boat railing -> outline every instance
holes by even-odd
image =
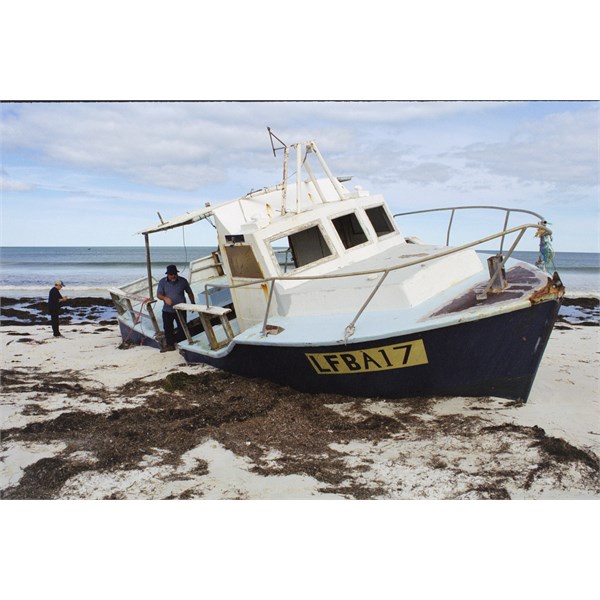
[[[152,335],[156,338],[162,335],[162,331],[156,317],[153,305],[157,303],[155,292],[158,282],[154,277],[151,278],[152,290],[148,288],[149,280],[145,276],[118,288],[114,287],[107,290],[119,315],[128,315],[134,326],[139,324],[143,329],[144,323],[143,317],[147,316],[150,320],[153,331]],[[196,282],[223,275],[222,265],[216,251],[209,255],[190,262],[190,282]],[[209,271],[209,277],[206,276],[206,271]]]
[[[142,296],[141,293],[148,291],[146,277],[121,288],[109,288],[108,290],[114,305],[119,315],[129,314],[134,326],[142,321],[142,317],[145,311],[150,319],[155,336],[160,335],[161,331],[152,306],[156,301],[153,296],[151,297]],[[137,285],[141,282],[143,286]]]
[[[503,230],[506,232],[508,225],[509,218],[512,213],[520,213],[534,216],[539,219],[540,225],[546,225],[546,221],[542,215],[528,210],[517,208],[511,208],[489,205],[468,205],[464,206],[458,206],[428,209],[396,213],[392,216],[395,218],[413,215],[450,211],[449,221],[447,229],[445,245],[449,247],[452,227],[456,211],[471,210],[492,210],[501,211],[505,213]],[[498,253],[502,254],[506,235],[500,236],[500,245]]]
[[[152,290],[148,290],[148,279],[145,277],[143,277],[124,285],[119,288],[113,288],[118,289],[123,293],[130,296],[134,299],[141,296],[146,297],[145,295],[152,296]],[[151,281],[154,288],[157,284],[156,280],[153,276]]]
[[[494,270],[487,285],[484,289],[478,290],[478,297],[485,297],[502,273],[506,263],[521,240],[526,230],[535,229],[538,235],[551,235],[552,231],[540,223],[534,224],[525,224],[509,229],[504,229],[500,232],[457,247],[447,249],[425,257],[421,256],[411,260],[385,268],[373,269],[343,273],[331,273],[320,275],[297,275],[277,276],[235,284],[205,284],[204,291],[207,306],[209,306],[210,299],[209,288],[233,289],[262,284],[269,284],[269,292],[263,322],[262,335],[266,336],[269,332],[268,321],[275,284],[280,281],[298,281],[323,280],[370,275],[381,275],[371,292],[345,330],[345,341],[354,333],[356,323],[375,296],[390,273],[402,269],[439,259],[509,235],[516,234],[516,238],[507,253],[494,263]]]

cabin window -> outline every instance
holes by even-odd
[[[383,206],[376,206],[365,210],[368,217],[378,237],[381,237],[395,231],[395,229],[386,212]]]
[[[297,268],[305,266],[332,255],[332,253],[318,225],[293,233],[286,237],[275,240],[271,244],[274,252],[286,245],[286,239],[289,250],[288,256],[293,264],[293,268]]]
[[[230,268],[232,277],[254,278],[261,279],[265,277],[257,261],[251,246],[243,245],[235,245],[231,246],[225,246],[225,250]]]
[[[366,242],[369,240],[361,226],[355,213],[351,213],[340,217],[332,219],[332,221],[341,240],[345,248],[348,249]]]

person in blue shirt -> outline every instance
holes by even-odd
[[[178,314],[173,306],[180,303],[185,303],[185,293],[187,293],[191,303],[195,303],[194,295],[187,279],[178,275],[179,271],[175,265],[168,265],[166,272],[166,276],[160,280],[157,289],[157,298],[164,302],[162,314],[166,345],[161,350],[161,352],[171,351],[175,350],[175,343],[176,339],[174,325],[176,321],[177,324],[177,337],[182,339],[182,329]]]

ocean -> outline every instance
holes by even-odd
[[[139,278],[146,277],[145,247],[0,247],[0,296],[11,297],[45,297],[57,278],[63,280],[65,285],[64,294],[72,297],[93,296],[108,296],[106,289],[110,287],[118,287]],[[556,252],[554,263],[570,297],[583,296],[600,296],[600,253]],[[151,252],[153,264],[153,275],[158,279],[164,276],[165,269],[168,264],[176,264],[185,278],[190,260],[210,254],[214,247],[152,247]],[[513,257],[534,264],[538,256],[537,252],[516,251]]]
[[[0,247],[0,295],[10,297],[46,295],[56,279],[61,279],[65,285],[63,294],[73,297],[102,295],[108,297],[107,288],[120,286],[137,279],[147,276],[145,247]],[[176,264],[185,278],[191,260],[210,254],[216,248],[210,247],[151,247],[151,255],[153,266],[153,275],[157,280],[163,277],[167,265]]]

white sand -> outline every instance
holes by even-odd
[[[162,353],[147,347],[118,350],[120,339],[116,329],[95,334],[96,326],[63,327],[64,338],[53,339],[46,327],[5,327],[0,333],[3,369],[30,367],[46,374],[74,371],[90,397],[71,398],[61,393],[47,394],[44,414],[28,414],[27,407],[32,404],[31,394],[2,391],[0,414],[3,430],[22,427],[36,421],[53,419],[63,412],[82,410],[100,413],[145,402],[143,397],[103,400],[93,394],[102,387],[111,391],[133,379],[155,380],[177,370],[196,374],[207,366],[186,366],[178,352]],[[419,415],[424,422],[445,415],[479,416],[489,425],[508,423],[542,427],[548,436],[560,437],[576,447],[600,457],[600,328],[579,326],[568,331],[554,330],[529,400],[524,406],[512,406],[504,399],[479,400],[459,397],[437,402],[432,411]],[[474,490],[474,485],[485,486],[485,478],[479,475],[489,461],[515,466],[515,454],[521,457],[518,469],[535,468],[537,450],[518,437],[506,437],[504,449],[497,435],[483,433],[465,447],[465,441],[445,434],[426,439],[392,436],[380,443],[352,440],[331,447],[342,452],[355,482],[384,488],[383,498],[402,499],[456,499],[486,497]],[[246,457],[239,457],[210,439],[183,455],[179,466],[161,464],[159,447],[143,459],[137,470],[93,471],[94,458],[83,451],[69,460],[81,460],[90,467],[67,481],[60,492],[59,498],[162,498],[183,495],[208,499],[341,498],[315,479],[301,475],[263,476],[251,472],[252,465]],[[505,486],[511,498],[599,498],[598,487],[590,486],[577,465],[566,465],[557,480],[539,476],[527,491],[509,482]],[[3,441],[0,453],[0,491],[17,484],[25,468],[39,459],[57,455],[64,450],[63,444],[47,445]],[[363,408],[376,414],[404,411],[402,403],[363,401]],[[209,473],[199,474],[194,471],[198,460],[206,461]],[[353,418],[349,404],[331,407]],[[10,332],[31,333],[26,344]],[[280,456],[271,450],[271,458],[275,463]]]

